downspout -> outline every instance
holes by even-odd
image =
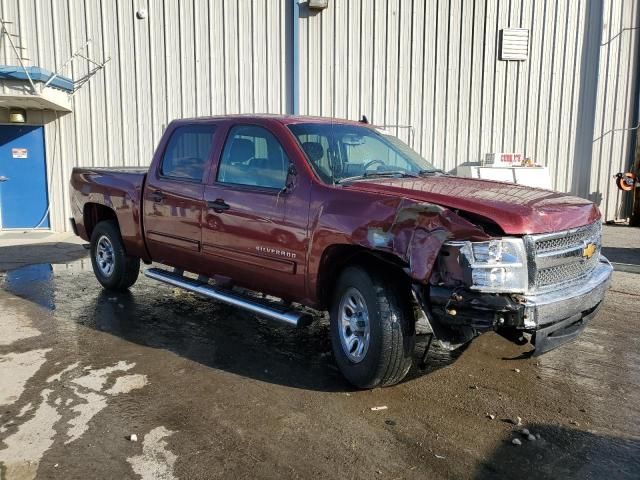
[[[595,115],[597,103],[602,100],[598,97],[598,90],[600,82],[601,45],[604,25],[602,2],[587,2],[587,10],[586,14],[587,24],[584,35],[583,48],[580,61],[579,96],[580,96],[576,129],[574,163],[572,175],[572,194],[589,199],[590,190],[591,172],[593,168],[596,132]]]
[[[292,0],[292,26],[292,47],[291,78],[291,92],[292,100],[291,105],[292,109],[291,113],[295,115],[299,114],[299,27],[300,9],[299,0]]]

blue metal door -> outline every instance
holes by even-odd
[[[40,126],[16,125],[0,125],[0,228],[6,229],[13,228],[49,228],[49,220],[47,211],[48,201],[45,160],[44,135],[44,127]]]

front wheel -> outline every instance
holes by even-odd
[[[331,338],[334,355],[340,371],[350,383],[359,388],[370,388],[393,385],[401,381],[406,375],[411,367],[415,342],[415,324],[409,297],[393,280],[383,280],[383,276],[358,266],[353,266],[345,269],[340,276],[335,288],[331,310]]]
[[[128,256],[125,251],[118,226],[114,221],[102,221],[94,227],[91,238],[91,257],[93,269],[97,279],[106,290],[125,291],[135,283],[139,274],[140,262],[138,258]]]

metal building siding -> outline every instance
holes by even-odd
[[[630,195],[624,195],[618,191],[612,181],[612,176],[619,171],[625,171],[629,166],[629,160],[633,146],[633,132],[626,130],[634,120],[637,106],[629,100],[638,80],[632,67],[638,60],[638,30],[622,30],[640,24],[640,15],[638,2],[623,2],[605,2],[600,49],[600,67],[597,99],[602,100],[597,103],[593,147],[593,154],[589,171],[588,191],[582,191],[596,200],[604,199],[603,211],[610,217],[617,217],[629,211],[624,204],[630,200]]]
[[[416,135],[403,128],[395,132],[438,166],[449,171],[466,162],[475,162],[490,151],[520,151],[551,168],[555,188],[599,201],[607,220],[625,215],[625,198],[614,188],[611,176],[627,167],[633,136],[626,129],[634,119],[633,93],[637,84],[638,30],[621,30],[640,25],[639,0],[548,0],[330,0],[328,9],[311,13],[302,2],[299,25],[299,102],[301,113],[358,119],[363,113],[376,124],[412,125]],[[89,56],[98,60],[110,56],[112,61],[74,96],[74,112],[57,118],[50,112],[28,112],[29,123],[45,123],[52,227],[58,230],[69,228],[68,178],[73,165],[146,165],[166,125],[177,117],[242,112],[286,112],[291,102],[291,0],[0,0],[0,16],[10,21],[32,63],[55,71],[90,37]],[[497,61],[499,29],[507,27],[530,29],[529,60],[522,62]],[[75,61],[70,72],[77,79],[88,72],[87,63]],[[5,44],[0,50],[0,63],[16,64],[13,54]],[[146,8],[147,19],[136,20],[135,12]],[[0,108],[0,121],[6,121],[8,112]]]
[[[638,59],[638,30],[621,30],[639,24],[638,0],[573,1],[495,0],[436,0],[424,2],[397,0],[334,0],[327,9],[315,14],[304,10],[300,22],[301,48],[301,109],[303,114],[344,116],[355,120],[365,113],[374,124],[411,124],[416,131],[412,146],[439,167],[449,171],[466,162],[477,162],[487,153],[495,151],[517,151],[550,168],[554,188],[584,196],[598,202],[607,220],[625,215],[622,198],[612,182],[612,175],[627,168],[632,136],[612,129],[629,128],[634,117],[633,91]],[[498,40],[500,28],[528,28],[530,33],[529,60],[522,62],[498,61]],[[407,129],[397,129],[398,136],[410,141]],[[580,118],[595,114],[595,125]],[[599,62],[599,70],[594,77],[590,69]],[[615,37],[608,45],[600,45],[604,39]],[[344,29],[345,17],[350,24]]]
[[[38,65],[53,71],[90,37],[89,57],[99,60],[110,56],[112,60],[73,97],[73,113],[57,117],[51,112],[28,111],[28,123],[44,123],[51,208],[51,225],[54,230],[68,230],[69,204],[69,177],[73,166],[135,166],[148,164],[163,130],[171,120],[181,117],[257,111],[283,114],[287,109],[286,18],[289,0],[126,0],[110,1],[52,0],[0,0],[0,17],[13,22],[9,29],[18,34],[32,65]],[[87,62],[75,61],[66,74],[78,79],[88,72]],[[0,63],[17,64],[12,51],[4,45],[0,50]],[[147,9],[147,19],[135,19],[138,9]],[[0,121],[7,121],[8,112],[0,108]]]

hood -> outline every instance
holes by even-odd
[[[430,176],[418,178],[379,178],[351,183],[347,188],[357,190],[404,197],[417,201],[430,203],[478,215],[494,222],[507,234],[522,234],[545,233],[564,230],[589,224],[601,218],[597,206],[588,200],[556,192],[507,183],[450,176]]]

